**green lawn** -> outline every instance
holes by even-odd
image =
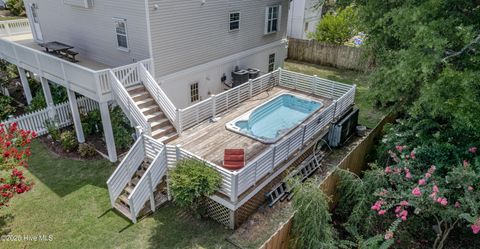
[[[192,218],[187,214],[175,207],[169,206],[162,207],[153,215],[143,219],[138,223],[133,225],[126,219],[110,210],[109,200],[106,181],[115,168],[112,164],[104,160],[87,162],[67,160],[53,156],[40,142],[34,142],[32,146],[32,157],[30,161],[30,166],[26,175],[34,179],[35,185],[31,191],[14,199],[10,207],[1,209],[0,214],[4,219],[9,216],[3,229],[10,230],[9,235],[53,235],[53,242],[8,242],[0,241],[0,248],[232,248],[225,240],[232,232],[212,221],[199,221]]]
[[[357,84],[356,104],[360,109],[360,115],[359,122],[362,124],[372,128],[379,122],[384,115],[384,113],[374,108],[371,99],[366,96],[369,89],[369,84],[364,73],[358,72],[356,71],[344,70],[300,62],[294,61],[287,61],[285,64],[285,69],[309,75],[316,75],[319,77],[349,84]]]

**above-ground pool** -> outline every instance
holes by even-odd
[[[284,93],[261,105],[226,124],[227,129],[266,143],[275,143],[284,135],[299,125],[311,115],[324,105],[320,102],[304,98],[288,93]]]

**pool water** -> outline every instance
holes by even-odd
[[[265,143],[274,143],[287,133],[299,125],[311,115],[322,107],[322,103],[315,101],[303,98],[290,94],[282,94],[225,125],[228,129],[253,138]]]

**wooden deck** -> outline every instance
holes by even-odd
[[[32,34],[24,34],[20,35],[15,35],[7,37],[2,37],[2,40],[3,39],[21,44],[39,51],[45,51],[45,49],[41,47],[37,44],[34,42]],[[85,57],[78,49],[79,48],[73,48],[73,52],[74,51],[80,52],[79,53],[76,58],[79,61],[76,64],[80,65],[95,71],[100,70],[111,68],[113,68],[111,66],[101,63]]]
[[[263,152],[269,145],[225,129],[226,124],[241,115],[269,100],[280,94],[289,92],[296,95],[320,101],[323,103],[323,107],[316,112],[320,112],[331,104],[332,100],[316,96],[308,95],[304,93],[285,89],[278,87],[274,87],[271,91],[262,93],[245,102],[242,103],[235,108],[216,116],[221,119],[214,123],[208,120],[196,126],[185,131],[176,139],[169,142],[172,145],[179,145],[186,150],[191,152],[209,161],[218,165],[222,165],[224,149],[229,148],[241,148],[245,149],[247,163]]]

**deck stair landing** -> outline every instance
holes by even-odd
[[[127,90],[133,100],[146,118],[151,127],[151,136],[161,142],[166,143],[178,137],[178,135],[174,127],[148,91],[143,84],[127,88]]]

